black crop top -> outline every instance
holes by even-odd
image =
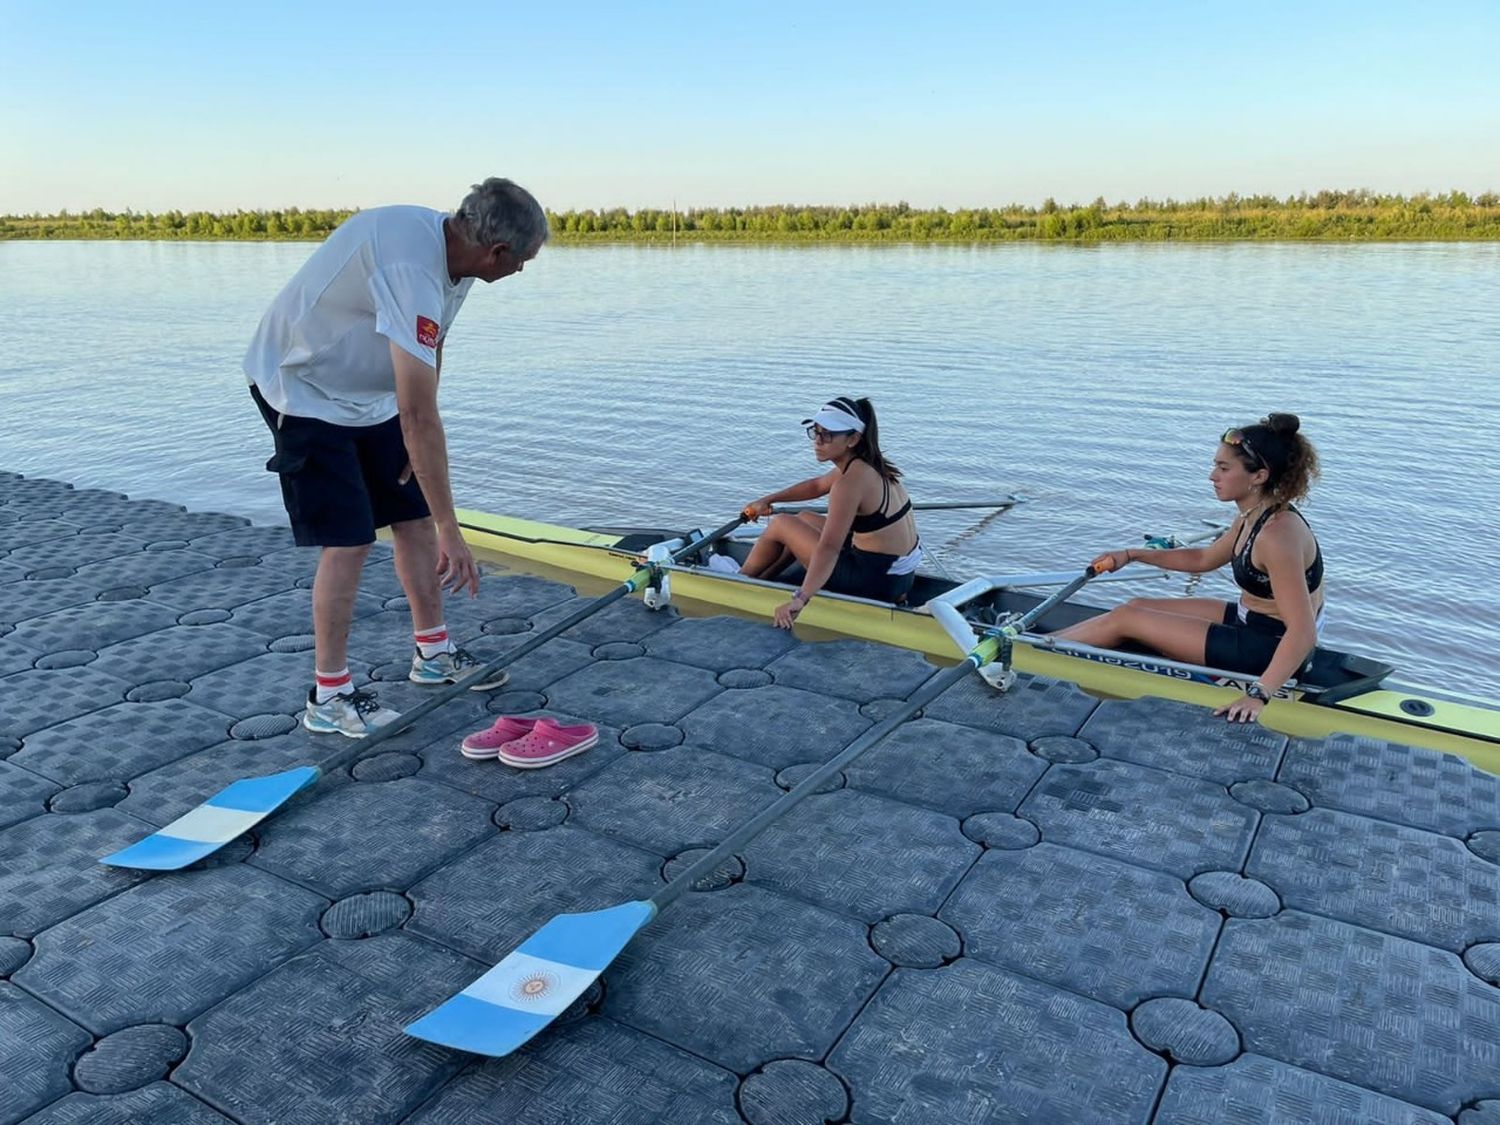
[[[1273,594],[1269,577],[1254,566],[1251,561],[1252,548],[1261,528],[1277,509],[1272,508],[1263,513],[1252,527],[1241,549],[1234,554],[1231,561],[1233,576],[1236,583],[1244,592],[1260,598],[1271,599]],[[1317,546],[1314,562],[1304,572],[1309,593],[1316,591],[1323,581],[1324,564],[1320,546]],[[1292,506],[1287,508],[1306,523],[1305,517]]]
[[[851,533],[867,533],[880,530],[895,523],[904,517],[911,509],[910,498],[894,513],[886,513],[885,508],[889,501],[890,483],[887,478],[882,477],[883,488],[882,499],[877,511],[864,515],[856,515],[851,524]]]

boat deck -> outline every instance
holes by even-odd
[[[708,888],[687,895],[644,931],[583,1000],[515,1057],[485,1061],[403,1036],[401,1027],[466,985],[551,915],[639,898],[876,721],[933,672],[916,654],[857,642],[809,643],[752,621],[649,613],[636,599],[619,603],[517,664],[505,690],[453,701],[197,868],[170,874],[123,871],[96,862],[176,817],[236,777],[279,770],[342,749],[296,725],[312,662],[309,584],[316,553],[293,548],[284,529],[0,473],[0,1122],[590,1123],[1011,1122],[1500,1122],[1500,780],[1453,756],[1344,738],[1304,743],[1164,701],[1101,702],[1066,684],[1026,678],[999,700],[971,677],[762,836]],[[490,656],[582,604],[569,586],[513,573],[486,577],[478,599],[450,598],[449,627],[475,652]],[[423,690],[405,681],[410,626],[388,551],[378,546],[367,569],[350,650],[390,706],[413,707]],[[540,711],[601,724],[600,746],[548,770],[524,771],[461,759],[456,742],[496,714]]]

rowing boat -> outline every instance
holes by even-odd
[[[1339,733],[1456,753],[1489,772],[1500,773],[1500,705],[1451,690],[1409,686],[1392,679],[1395,666],[1369,657],[1319,646],[1298,677],[1285,685],[1260,717],[1263,725],[1297,738],[1320,738]],[[905,607],[846,595],[822,593],[801,612],[797,625],[822,635],[867,640],[907,649],[949,663],[966,653],[965,641],[1032,609],[1044,599],[1046,587],[1063,585],[1078,572],[1003,575],[965,583],[920,571]],[[1014,669],[1074,683],[1089,694],[1109,698],[1157,697],[1214,708],[1235,698],[1253,676],[1167,659],[1142,651],[1109,650],[1057,640],[1050,633],[1105,611],[1101,606],[1068,601],[1015,640]],[[536,567],[545,572],[619,582],[633,572],[644,555],[661,557],[696,533],[683,529],[628,527],[576,528],[462,509],[457,513],[466,540],[481,556]],[[660,563],[658,580],[644,594],[653,609],[682,600],[710,612],[728,612],[766,621],[789,596],[794,573],[773,582],[708,568],[706,556]],[[752,543],[747,538],[721,540],[712,550],[742,562]]]

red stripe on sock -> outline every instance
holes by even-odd
[[[448,640],[448,632],[445,627],[440,629],[428,632],[421,632],[413,634],[418,644],[435,644]]]
[[[330,675],[320,672],[315,672],[315,678],[317,686],[325,688],[336,688],[352,682],[352,674],[346,669],[342,673]]]

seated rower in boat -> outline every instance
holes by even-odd
[[[1323,558],[1315,535],[1296,507],[1319,472],[1317,455],[1294,414],[1272,414],[1257,424],[1227,431],[1221,439],[1210,476],[1218,499],[1236,504],[1238,513],[1224,534],[1204,548],[1159,550],[1133,548],[1101,554],[1094,564],[1110,570],[1138,561],[1178,572],[1203,573],[1231,564],[1235,581],[1242,592],[1238,604],[1206,598],[1137,599],[1058,633],[1060,638],[1111,649],[1129,641],[1149,646],[1169,658],[1258,676],[1241,698],[1215,712],[1233,721],[1255,721],[1266,701],[1303,667],[1316,645],[1324,601]]]
[[[775,625],[789,629],[805,605],[821,590],[901,604],[911,589],[921,553],[911,505],[898,468],[881,454],[876,413],[869,399],[841,397],[830,401],[803,422],[818,462],[833,465],[828,472],[757,499],[744,509],[756,519],[771,513],[773,504],[829,498],[827,517],[810,512],[774,514],[739,571],[748,577],[773,578],[795,562],[805,567],[806,575],[791,599],[774,612]]]

